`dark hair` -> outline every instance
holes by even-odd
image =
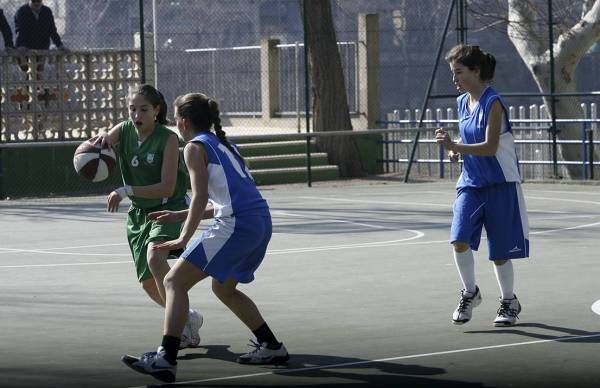
[[[448,63],[458,63],[467,67],[471,70],[478,68],[480,72],[479,76],[482,81],[488,81],[493,79],[496,63],[494,56],[488,53],[484,53],[478,46],[460,44],[455,46],[446,54],[445,59]]]
[[[189,119],[193,127],[199,132],[203,131],[208,133],[213,127],[215,133],[219,140],[233,152],[239,155],[239,152],[232,147],[227,138],[225,132],[222,128],[219,108],[217,102],[204,94],[200,93],[189,93],[177,97],[174,102],[174,106],[177,110],[177,113],[180,117]]]
[[[159,91],[151,85],[145,84],[140,86],[137,90],[133,90],[130,94],[137,94],[141,95],[154,107],[159,107],[159,111],[156,118],[156,122],[163,125],[168,124],[167,114],[168,106],[161,92]]]

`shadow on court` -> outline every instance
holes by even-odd
[[[204,387],[208,386],[231,387],[243,385],[245,387],[285,386],[302,387],[339,387],[342,380],[357,387],[369,386],[408,387],[461,387],[472,388],[493,386],[467,382],[446,380],[441,378],[432,379],[424,376],[441,376],[447,373],[445,369],[411,364],[404,364],[388,362],[376,362],[364,359],[325,355],[309,354],[292,354],[289,362],[285,366],[273,367],[262,367],[260,373],[271,372],[273,376],[263,376],[257,378],[264,378],[276,376],[284,376],[288,378],[287,382],[283,384],[279,381],[265,382],[265,384],[253,384],[246,381],[237,383],[224,381],[178,383],[177,387]],[[203,359],[217,359],[234,363],[240,354],[231,352],[228,345],[209,345],[196,348],[205,349],[207,353],[188,353],[178,358],[180,366],[184,366],[188,361]],[[308,378],[312,380],[310,384],[294,383],[294,377]],[[167,385],[150,385],[155,387]]]
[[[516,335],[538,339],[545,340],[559,340],[564,343],[571,342],[575,342],[579,343],[583,342],[592,343],[600,343],[600,332],[592,332],[584,330],[572,328],[549,325],[541,323],[520,323],[517,325],[510,329],[505,328],[488,330],[481,330],[465,331],[466,334],[507,334]],[[555,335],[539,333],[524,330],[521,328],[535,328],[559,332],[561,335]],[[568,339],[569,336],[596,336],[594,337],[584,338]]]

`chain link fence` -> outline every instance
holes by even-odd
[[[23,74],[13,55],[1,55],[2,120],[0,143],[79,140],[106,129],[126,117],[126,92],[128,87],[144,78],[158,86],[170,103],[179,94],[191,91],[203,91],[219,101],[227,133],[232,137],[306,131],[304,116],[305,71],[302,21],[299,0],[45,0],[44,4],[52,9],[62,42],[73,51],[69,56],[53,52],[41,54],[45,66],[40,78],[35,73],[38,57],[30,55],[29,75]],[[416,121],[415,110],[422,106],[434,68],[436,52],[445,32],[444,53],[466,32],[466,41],[494,54],[497,59],[496,85],[516,111],[544,104],[541,97],[507,95],[511,93],[538,93],[537,85],[506,34],[506,5],[504,1],[473,0],[466,3],[466,23],[459,27],[455,9],[448,32],[444,28],[452,2],[444,0],[330,0],[344,76],[348,105],[355,129],[366,129],[362,67],[359,56],[360,48],[359,14],[376,14],[378,40],[377,93],[378,118],[383,121],[392,117]],[[599,48],[595,45],[580,61],[577,72],[578,90],[598,90],[600,81],[598,63]],[[583,2],[554,1],[555,36],[581,18]],[[447,65],[442,61],[435,71],[432,94],[455,95]],[[455,108],[454,98],[431,98],[427,106],[434,117],[437,108],[444,112]],[[1,0],[0,4],[14,32],[13,14],[26,2],[22,0]],[[543,2],[530,2],[539,8],[536,18],[541,38],[548,25]],[[140,32],[140,23],[145,33],[145,68],[134,35]],[[431,159],[440,153],[436,145],[423,143],[417,151]],[[526,140],[548,140],[548,131],[539,131],[522,136]],[[8,170],[14,169],[5,150],[2,165],[5,183]],[[586,105],[597,103],[597,95],[577,97]],[[83,191],[85,187],[72,182],[64,191]],[[548,168],[530,168],[543,177],[549,175]],[[430,141],[433,137],[431,131],[425,131],[421,138]],[[406,159],[407,155],[398,149],[396,159]],[[427,173],[436,174],[435,168],[423,167]],[[405,168],[396,160],[399,172]],[[410,141],[414,133],[403,137]],[[544,144],[544,156],[550,145]],[[412,112],[410,117],[403,116],[406,111]]]

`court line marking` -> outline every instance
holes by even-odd
[[[600,300],[598,300],[592,304],[591,309],[594,313],[600,315]]]
[[[451,208],[453,204],[447,203],[442,204],[438,203],[420,202],[392,201],[375,201],[371,200],[351,199],[346,198],[326,197],[300,196],[299,199],[304,199],[322,201],[346,202],[359,203],[379,204],[384,205],[388,204],[401,205],[406,205],[429,206]]]
[[[565,231],[570,230],[581,229],[600,225],[600,221],[595,223],[585,224],[564,228],[550,230],[544,231],[530,232],[529,234],[539,235],[544,234],[552,233],[560,231]]]
[[[397,204],[434,206],[447,207],[452,207],[452,204],[444,204],[424,202],[416,202],[394,201],[379,201],[332,197],[323,197],[303,196],[297,197],[301,199],[306,199],[322,201],[351,202],[359,203],[382,204]],[[589,204],[600,205],[600,202],[596,201],[582,200],[574,199],[542,197],[537,196],[525,195],[526,199],[542,200],[557,201],[577,203],[585,204]]]
[[[283,375],[318,370],[339,368],[383,362],[395,361],[445,355],[506,348],[539,344],[600,337],[600,332],[588,335],[570,336],[559,337],[552,339],[537,340],[504,344],[458,349],[444,351],[415,354],[371,360],[365,360],[343,363],[301,368],[277,370],[240,375],[227,376],[195,380],[182,381],[163,385],[168,386],[189,384],[249,378],[273,375]],[[145,388],[147,386],[131,387],[129,388]],[[161,386],[161,384],[157,384],[156,386]]]
[[[399,230],[382,226],[359,222],[346,220],[336,219],[327,219],[315,218],[314,216],[297,213],[282,211],[273,211],[272,214],[277,217],[285,216],[301,218],[315,221],[318,223],[345,223],[353,225],[363,226],[376,229],[395,230]],[[286,226],[283,224],[278,224],[278,225]]]
[[[382,247],[409,245],[419,245],[443,243],[450,243],[447,239],[442,240],[424,241],[409,241],[405,238],[404,241],[399,240],[395,240],[347,245],[327,246],[311,248],[293,248],[268,251],[266,255],[274,255],[315,251],[337,250],[346,249]],[[132,261],[117,261],[113,262],[72,263],[19,265],[0,266],[0,269],[48,267],[73,266],[90,265],[115,264],[120,264],[129,263]],[[595,223],[578,225],[571,227],[542,231],[530,232],[529,235],[537,235],[553,233],[568,230],[581,229],[600,225],[600,221]],[[64,255],[64,252],[54,252],[42,250],[29,250],[6,248],[0,248],[0,252],[5,251],[31,253],[58,254]],[[90,254],[75,253],[78,255],[85,256]],[[422,236],[417,237],[407,238],[410,240],[422,237]],[[97,255],[110,255],[108,254],[94,254]],[[128,255],[122,254],[120,256],[130,256]],[[117,244],[107,244],[111,246]],[[75,255],[74,252],[69,255]],[[422,233],[417,231],[412,231],[415,232]]]
[[[413,240],[422,238],[425,234],[416,230],[406,230],[416,235],[402,239],[374,242],[326,246],[310,248],[296,248],[273,250],[267,252],[266,255],[276,255],[317,251],[365,248],[383,246],[403,245],[403,242],[408,242]],[[131,263],[131,259],[126,261],[71,263],[39,264],[9,265],[0,266],[0,269],[19,268],[59,267],[70,266],[95,265],[110,264],[118,264]],[[0,250],[23,253],[37,253],[42,254],[65,255],[94,256],[125,256],[129,258],[130,254],[99,254],[54,252],[45,250],[33,250],[4,248],[0,248]],[[420,244],[429,244],[433,242],[427,241]],[[447,240],[441,240],[442,241],[447,242]]]
[[[600,202],[596,201],[582,200],[574,199],[558,198],[542,197],[526,195],[525,196],[526,199],[544,200],[555,201],[568,202],[586,204],[600,205]]]
[[[591,195],[596,196],[598,195],[596,190],[586,191],[579,191],[557,190],[550,190],[532,189],[528,189],[527,192],[530,193],[548,193],[569,194],[574,194]]]

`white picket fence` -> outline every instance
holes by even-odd
[[[531,105],[527,106],[508,106],[509,116],[513,128],[522,175],[524,179],[543,179],[553,176],[552,138],[548,130],[551,123],[546,105]],[[435,142],[434,129],[440,127],[456,127],[457,108],[444,108],[446,109],[426,110],[418,146],[415,155],[415,162],[410,173],[418,176],[456,178],[460,173],[460,165],[448,163],[446,154]],[[405,109],[395,110],[387,115],[385,123],[387,128],[404,130],[387,135],[384,144],[384,167],[387,172],[405,172],[415,134],[415,128],[421,115],[420,109]],[[560,123],[581,123],[581,138],[565,142],[582,146],[582,160],[574,161],[559,160],[559,174],[565,176],[564,168],[565,164],[580,164],[584,176],[590,176],[590,167],[588,161],[586,137],[590,130],[596,144],[600,134],[600,120],[598,116],[597,103],[581,104],[584,119],[570,120],[556,120]],[[600,169],[596,168],[595,178],[600,174]]]

